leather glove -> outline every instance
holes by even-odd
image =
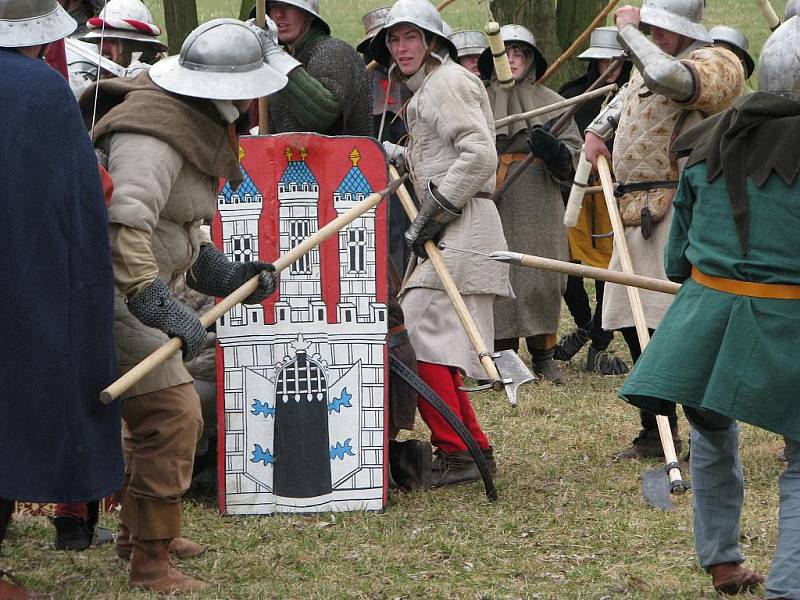
[[[387,141],[383,141],[382,143],[390,164],[395,166],[399,175],[406,174],[407,168],[405,157],[406,147]]]
[[[564,163],[570,161],[570,156],[569,151],[564,143],[550,132],[548,126],[536,125],[530,129],[528,143],[532,154],[543,162],[548,166],[552,166],[563,167]]]
[[[244,300],[244,304],[255,304],[260,302],[275,291],[278,279],[275,269],[272,264],[259,261],[247,262],[242,263],[230,261],[227,256],[212,244],[201,244],[199,256],[185,277],[188,287],[205,294],[218,297],[226,297],[254,276],[259,275],[259,283],[254,293]]]
[[[258,26],[253,18],[247,22],[259,36],[262,47],[264,61],[271,67],[287,77],[293,71],[298,67],[302,67],[302,63],[297,60],[283,49],[277,42],[277,27],[273,21],[267,17],[266,25],[268,29],[263,29]]]
[[[196,313],[172,296],[166,284],[161,278],[157,278],[148,286],[127,301],[128,310],[146,326],[157,328],[171,337],[180,337],[183,343],[182,352],[184,361],[189,361],[197,357],[205,349],[206,331]]]
[[[443,196],[438,192],[433,184],[429,181],[419,213],[412,222],[405,234],[405,238],[415,254],[421,258],[428,258],[424,245],[429,240],[438,241],[443,231],[449,223],[461,215],[462,211],[454,206]]]

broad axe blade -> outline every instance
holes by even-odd
[[[505,390],[510,403],[513,407],[517,405],[517,390],[522,384],[536,380],[536,376],[531,372],[517,353],[512,350],[503,350],[494,355],[495,364],[503,380],[507,382],[505,386]]]
[[[671,497],[671,486],[668,475],[663,469],[653,469],[644,471],[641,476],[642,482],[642,492],[644,497],[648,504],[658,509],[669,511],[673,509]]]

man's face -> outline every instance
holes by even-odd
[[[414,75],[421,67],[427,52],[425,41],[419,29],[407,24],[399,24],[391,29],[387,34],[387,46],[392,57],[404,75]]]
[[[130,53],[125,52],[122,40],[106,38],[104,38],[100,48],[102,56],[110,60],[123,67],[129,67],[131,58]]]
[[[268,12],[269,16],[277,25],[279,42],[283,44],[293,44],[302,38],[308,29],[312,18],[310,14],[294,6],[278,2],[269,2]]]
[[[516,46],[509,46],[506,51],[514,80],[518,81],[524,77],[527,71],[529,64],[528,56],[522,49]]]
[[[619,78],[622,72],[623,64],[625,63],[618,63],[614,70],[611,72],[607,78],[607,82],[610,83],[616,82]],[[598,59],[598,69],[599,73],[604,73],[608,69],[612,62],[612,59]]]
[[[458,59],[459,64],[472,73],[480,78],[480,72],[478,68],[478,64],[479,54],[474,54],[472,55],[466,55],[459,58]]]
[[[665,53],[673,56],[677,55],[682,42],[682,36],[679,34],[659,28],[660,27],[650,26],[650,36],[652,40],[661,51]]]

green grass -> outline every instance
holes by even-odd
[[[602,599],[716,598],[707,575],[696,566],[692,540],[691,495],[676,499],[674,512],[660,512],[645,505],[640,492],[640,473],[658,463],[612,462],[609,455],[627,446],[638,430],[638,414],[615,397],[623,378],[593,376],[584,372],[585,350],[566,369],[566,386],[530,385],[520,391],[519,407],[513,410],[500,394],[474,395],[476,409],[497,450],[499,502],[488,503],[479,484],[424,493],[395,495],[385,513],[355,513],[317,516],[219,517],[212,498],[186,503],[184,534],[211,547],[207,555],[181,563],[181,568],[212,583],[210,591],[197,597],[229,599],[315,598]],[[27,584],[66,599],[156,598],[127,588],[125,566],[108,546],[79,554],[52,551],[53,530],[46,519],[18,518],[12,524],[0,564],[16,571]],[[783,465],[774,456],[783,447],[776,435],[744,426],[742,448],[747,487],[741,540],[751,565],[766,572],[776,541],[777,477]],[[767,33],[754,2],[709,0],[709,24],[725,21],[746,31],[757,49]],[[330,19],[335,33],[352,42],[360,37],[360,15],[381,2],[323,0],[323,13]],[[454,26],[478,25],[481,14],[474,0],[459,0],[445,13]],[[199,1],[202,19],[235,14],[239,2]],[[611,347],[629,359],[619,336]],[[565,308],[562,317],[562,333],[572,327]],[[425,437],[425,427],[420,423],[413,436]],[[105,515],[103,524],[114,527],[114,517]],[[685,419],[680,425],[684,438],[689,434]]]

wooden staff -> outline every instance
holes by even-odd
[[[610,84],[591,91],[536,109],[523,113],[512,115],[495,121],[496,128],[500,128],[512,123],[528,119],[537,117],[590,100],[618,90],[618,84]]]
[[[607,16],[614,8],[618,4],[620,0],[611,0],[607,6],[599,13],[586,29],[572,44],[546,71],[536,82],[543,83],[548,79],[570,58],[577,52],[591,35],[595,29],[605,23]]]
[[[478,354],[481,364],[492,383],[492,388],[496,391],[500,391],[504,388],[504,384],[488,349],[451,275],[448,270],[440,251],[433,240],[428,240],[424,246],[429,258],[447,293],[473,347]],[[397,194],[409,219],[413,221],[418,213],[417,209],[411,197],[402,184],[397,188]],[[390,175],[394,183],[402,182],[395,167],[390,165]]]
[[[554,272],[563,273],[571,276],[604,281],[674,295],[680,290],[681,285],[673,282],[634,274],[629,274],[586,265],[513,252],[501,252],[494,252],[490,257],[496,261]]]
[[[259,135],[264,135],[268,134],[269,127],[268,124],[268,102],[266,97],[258,98],[259,126]],[[264,29],[266,24],[266,0],[256,0],[256,24],[262,29]]]
[[[775,31],[781,24],[780,19],[774,9],[769,0],[756,0],[756,2],[759,6],[770,30]]]
[[[305,239],[286,254],[279,257],[273,264],[278,274],[360,216],[376,207],[386,196],[395,193],[407,176],[394,180],[386,189],[372,194]],[[107,405],[121,395],[150,372],[182,348],[182,340],[175,336],[152,353],[132,369],[100,393],[100,401]],[[205,329],[252,294],[258,287],[259,275],[252,278],[214,306],[211,310],[200,317],[200,321]]]
[[[495,190],[493,194],[492,199],[496,204],[500,202],[504,194],[520,176],[536,159],[532,153],[529,153],[527,157],[522,161],[517,169],[509,173],[501,187]],[[607,68],[587,90],[584,95],[601,87],[616,68],[627,59],[624,55],[613,60]],[[581,106],[578,102],[567,109],[551,129],[550,133],[557,136]]]
[[[626,275],[635,275],[624,232],[624,228],[613,191],[613,181],[607,159],[602,155],[597,158],[597,165],[614,234],[615,241],[623,271]],[[639,291],[636,287],[626,286],[642,353],[651,339],[647,326]],[[668,418],[662,415],[655,415],[661,442],[667,464],[677,464],[677,457]],[[685,491],[680,469],[676,467],[670,469],[668,474],[674,493],[681,493]]]

